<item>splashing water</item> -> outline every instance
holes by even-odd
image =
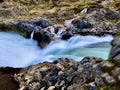
[[[46,61],[52,61],[57,59],[58,58],[63,57],[72,58],[72,59],[80,61],[83,57],[88,56],[93,56],[102,58],[107,60],[110,49],[111,48],[110,43],[113,38],[112,36],[108,35],[104,37],[90,36],[77,36],[73,37],[66,41],[62,40],[59,40],[53,41],[47,46],[43,49],[37,46],[37,42],[31,39],[27,39],[17,34],[13,33],[0,32],[0,66],[4,66],[21,67],[25,67],[30,65],[35,64]]]

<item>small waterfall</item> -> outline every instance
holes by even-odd
[[[33,39],[34,33],[34,29],[31,34],[30,39]]]
[[[59,38],[61,37],[61,33],[64,31],[61,29],[60,28],[56,34],[55,31],[55,30],[53,26],[50,26],[49,29],[50,33],[54,35],[54,37]]]
[[[31,39],[27,39],[17,34],[13,33],[0,32],[0,66],[4,66],[19,67],[25,67],[30,65],[35,64],[46,61],[53,61],[57,59],[62,57],[66,58],[70,58],[79,61],[84,57],[89,56],[99,57],[100,58],[107,59],[108,57],[111,46],[110,44],[113,39],[113,37],[109,35],[103,37],[91,36],[76,36],[72,37],[68,40],[67,41],[61,40],[52,41],[51,43],[44,48],[42,50],[41,48],[37,46],[37,42],[33,40],[30,40],[33,38],[34,30],[31,34]]]

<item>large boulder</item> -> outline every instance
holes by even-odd
[[[50,33],[50,32],[47,31],[42,28],[48,27],[51,23],[48,23],[51,21],[47,20],[41,19],[39,21],[33,20],[35,21],[27,21],[29,20],[18,22],[16,25],[17,30],[22,30],[26,32],[26,36],[27,38],[31,38],[37,41],[39,46],[43,47],[47,45],[52,39],[52,37]],[[33,37],[31,37],[31,34],[33,34]]]
[[[91,24],[88,22],[84,20],[80,20],[79,22],[78,20],[76,27],[80,29],[91,28],[92,28],[92,24]]]
[[[116,36],[112,42],[112,47],[110,52],[109,59],[112,60],[117,61],[120,65],[120,36],[118,36],[120,35]]]
[[[41,30],[39,31],[35,31],[33,35],[33,39],[37,41],[39,46],[44,47],[52,41],[52,37],[50,33],[48,31],[44,31],[43,29],[43,31]]]
[[[70,27],[66,28],[67,29],[63,32],[62,32],[61,36],[63,36],[60,38],[65,40],[68,39],[74,35],[75,34],[79,32],[79,29],[75,27]]]

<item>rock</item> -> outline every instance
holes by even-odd
[[[67,32],[63,32],[65,33],[62,33],[62,38],[60,39],[66,40],[70,38],[71,37],[73,36]]]
[[[63,36],[60,38],[65,40],[68,39],[74,35],[74,34],[78,34],[79,33],[79,29],[75,27],[68,27],[70,28],[65,28],[67,29],[63,32],[62,32],[61,36]]]
[[[16,25],[17,29],[23,29],[29,32],[32,32],[35,28],[36,26],[32,23],[34,22],[29,20],[25,20],[23,21],[19,21]]]
[[[58,63],[55,65],[63,71],[65,70],[64,66],[62,64]]]
[[[115,64],[111,62],[107,61],[103,63],[102,66],[102,67],[106,67],[111,68],[115,66]]]
[[[41,19],[34,22],[34,24],[43,28],[45,28],[53,24],[52,23],[51,21],[47,19],[41,18]]]
[[[114,78],[110,75],[108,73],[104,73],[102,76],[104,77],[107,83],[115,83],[116,82]]]
[[[108,84],[112,84],[112,85],[119,82],[120,75],[119,71],[119,66],[114,66],[110,67],[110,66],[106,64],[113,63],[109,61],[104,61],[99,58],[89,57],[85,57],[82,61],[78,62],[72,60],[67,58],[60,58],[52,63],[47,63],[49,62],[42,63],[35,65],[27,67],[26,68],[21,70],[19,74],[14,75],[15,80],[19,83],[20,89],[24,89],[37,90],[55,90],[53,89],[60,90],[94,90],[100,86],[98,85],[103,85],[107,83]],[[110,63],[107,63],[108,62]]]
[[[54,90],[55,88],[55,86],[51,86],[47,89],[50,90]]]
[[[72,35],[73,34],[75,34],[79,32],[79,29],[75,27],[70,27],[66,29],[67,32]]]
[[[120,79],[120,67],[116,67],[116,68],[112,70],[112,74],[113,76],[118,78],[119,81]]]
[[[29,21],[25,20],[27,21],[21,21],[16,24],[16,29],[18,30],[22,30],[27,33],[26,34],[25,36],[28,38],[31,38],[31,34],[34,30],[33,37],[33,39],[37,41],[39,46],[43,47],[49,43],[52,39],[52,38],[51,34],[47,31],[46,31],[41,27],[36,25],[38,25],[37,23],[39,22],[36,21]],[[45,23],[40,24],[42,23],[41,22],[41,20],[39,24],[44,25],[45,24],[47,24],[45,20]],[[34,23],[36,22],[36,24]]]
[[[52,66],[50,63],[44,62],[46,63],[43,63],[39,65],[40,64],[36,65],[26,68],[22,69],[19,74],[14,75],[15,80],[18,82],[19,82],[20,89],[22,89],[24,86],[24,89],[37,90],[38,90],[44,86],[42,85],[46,85],[48,83],[44,84],[44,82],[40,80],[44,77],[45,77],[46,73],[47,72],[43,71],[43,66],[45,68],[46,66],[47,69]]]
[[[113,11],[108,10],[105,15],[105,18],[112,20],[116,20],[120,19],[120,17],[119,13],[117,13]]]
[[[82,86],[78,84],[74,84],[70,86],[66,89],[69,90],[88,90],[87,87],[83,86],[85,85]]]
[[[120,37],[118,36],[116,36],[112,42],[112,47],[110,52],[109,59],[116,61],[120,64],[120,53],[119,55],[120,47],[120,42],[119,44],[120,40]]]
[[[94,82],[90,82],[92,83],[89,83],[88,90],[95,90],[96,86]]]
[[[60,71],[60,69],[54,66],[50,68],[46,71],[51,73],[48,74],[51,76],[57,76],[59,71]]]
[[[91,24],[88,22],[84,20],[81,20],[76,23],[76,27],[80,29],[91,28],[92,28],[92,24]]]
[[[79,32],[79,34],[85,35],[83,34],[88,35],[86,34],[99,35],[107,34],[109,33],[114,35],[118,30],[116,26],[115,27],[115,23],[114,23],[109,20],[114,20],[116,22],[120,19],[118,19],[120,16],[120,14],[114,11],[99,9],[100,10],[96,10],[87,14],[80,20],[78,20],[75,22],[74,23],[75,26],[80,29]],[[112,15],[111,13],[112,11]]]
[[[51,43],[49,42],[53,39],[52,38],[49,32],[39,31],[35,31],[35,33],[33,35],[33,39],[37,41],[39,46],[44,47],[49,43]]]
[[[120,15],[119,13],[115,11],[102,9],[97,9],[99,10],[95,10],[85,15],[83,18],[79,19],[75,19],[75,20],[73,19],[72,23],[74,26],[67,28],[62,34],[62,39],[68,39],[72,36],[77,35],[75,34],[82,35],[97,35],[101,36],[105,34],[110,34],[115,35],[115,33],[117,33],[119,31],[118,26],[119,28],[118,24],[120,23],[116,23],[119,21]]]

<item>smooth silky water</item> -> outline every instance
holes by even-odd
[[[53,41],[43,49],[42,50],[39,46],[38,48],[37,42],[31,39],[27,39],[18,34],[12,33],[0,32],[0,66],[4,66],[19,67],[25,67],[30,65],[35,64],[42,62],[47,61],[51,62],[57,59],[62,57],[69,58],[79,61],[84,57],[88,56],[92,56],[100,58],[103,58],[105,61],[108,57],[111,46],[110,44],[113,39],[113,37],[109,35],[103,36],[105,37],[89,36],[75,36],[66,41],[62,40],[59,40]]]

